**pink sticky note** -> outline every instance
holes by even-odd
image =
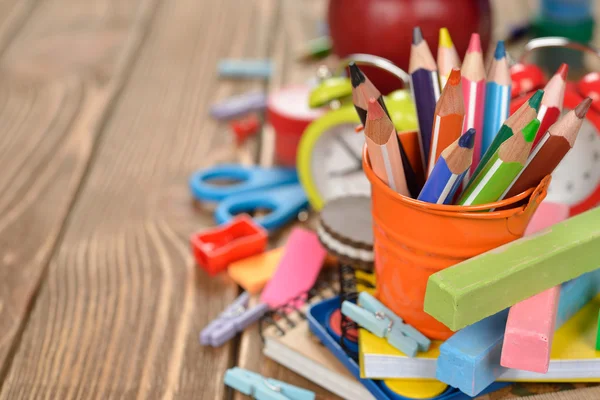
[[[540,293],[512,306],[509,312],[504,338],[501,359],[501,366],[518,369],[541,373],[547,373],[549,365],[550,355],[560,294],[560,285]],[[540,231],[568,218],[569,214],[569,207],[563,204],[542,202],[532,219],[525,233],[526,236]]]

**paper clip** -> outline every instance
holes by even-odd
[[[255,399],[260,400],[315,400],[315,393],[305,389],[280,381],[269,378],[266,378],[261,375],[238,367],[234,367],[226,371],[224,378],[224,384],[246,395],[251,396]]]
[[[386,307],[373,296],[365,292],[361,292],[358,298],[360,306],[346,300],[342,304],[341,312],[359,325],[378,337],[386,338],[389,344],[401,351],[410,357],[414,357],[418,351],[427,351],[431,343],[429,339],[412,326],[404,323],[403,320]]]
[[[261,303],[252,308],[248,309],[248,305],[250,298],[249,292],[244,292],[213,321],[200,332],[200,341],[202,345],[210,345],[214,347],[218,347],[235,336],[239,332],[258,320],[263,315],[268,311],[268,304]]]

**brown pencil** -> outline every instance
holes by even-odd
[[[575,109],[570,111],[551,126],[530,154],[527,160],[525,167],[517,177],[501,198],[510,198],[538,185],[544,177],[552,173],[568,152],[573,146],[583,122],[585,116],[592,102],[591,98],[587,97]]]

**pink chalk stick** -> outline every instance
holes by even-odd
[[[505,333],[501,357],[501,366],[541,373],[547,373],[549,365],[550,354],[555,327],[557,309],[559,303],[560,285],[540,293],[512,306],[509,312]],[[560,204],[543,202],[532,219],[525,233],[526,236],[545,229],[552,225],[568,218],[569,214],[569,206]]]

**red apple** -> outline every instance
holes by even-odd
[[[484,52],[490,39],[491,28],[491,20],[489,0],[330,0],[328,12],[328,23],[334,53],[341,57],[356,53],[374,54],[389,59],[407,72],[411,45],[413,26],[420,26],[434,56],[437,52],[439,28],[447,27],[461,59],[465,54],[471,34],[475,32],[479,32]],[[384,94],[402,86],[397,80],[388,74],[365,67],[364,71],[372,81]]]

